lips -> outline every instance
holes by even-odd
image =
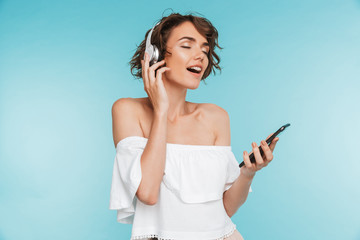
[[[197,78],[201,77],[201,72],[197,73],[189,71],[188,71],[191,75]]]

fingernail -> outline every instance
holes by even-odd
[[[256,146],[255,142],[252,142],[252,147],[256,147]]]
[[[264,140],[262,140],[261,143],[263,145],[265,145],[266,144]]]

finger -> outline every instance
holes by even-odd
[[[245,150],[243,153],[243,158],[246,168],[251,169],[253,168],[251,167],[253,167],[251,162],[250,161],[249,155]]]
[[[261,147],[263,151],[265,156],[265,160],[263,161],[268,162],[272,161],[273,157],[272,151],[271,150],[264,140],[262,140],[261,143]]]
[[[158,71],[157,69],[157,73],[156,77],[157,83],[158,83],[162,84],[161,79],[162,81],[162,74],[166,71],[170,70],[171,69],[167,67],[164,67],[160,68]]]
[[[163,60],[154,64],[150,67],[149,66],[148,74],[150,81],[151,85],[154,81],[155,83],[155,71],[159,66],[164,64],[165,62],[165,60]]]
[[[276,143],[279,139],[278,137],[275,137],[270,144],[270,148],[272,152],[273,151],[275,147]],[[266,139],[265,141],[266,141],[275,133],[271,133]],[[274,142],[275,140],[275,145],[273,144]],[[274,145],[271,145],[272,144]]]
[[[256,165],[260,168],[262,168],[264,163],[264,161],[262,157],[261,158],[260,150],[259,150],[257,145],[254,141],[252,144],[254,155],[256,161]]]
[[[266,139],[265,141],[266,141],[275,133],[271,133]]]
[[[141,60],[142,70],[142,78],[144,83],[144,87],[146,90],[147,84],[146,86],[145,75],[144,64],[144,60]]]
[[[160,66],[164,64],[165,63],[165,59],[162,60],[156,63],[149,67],[150,68],[154,69],[155,70]]]
[[[279,139],[277,136],[276,138],[274,138],[270,145],[269,146],[269,147],[271,150],[273,152],[276,145]]]
[[[145,83],[148,88],[149,85],[148,73],[149,63],[149,57],[147,53],[145,53],[144,69],[144,81],[147,83]]]

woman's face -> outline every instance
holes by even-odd
[[[176,27],[171,32],[167,42],[167,51],[172,54],[167,53],[164,58],[167,66],[171,69],[164,74],[166,79],[191,89],[195,89],[197,88],[208,65],[209,61],[207,56],[209,51],[209,46],[206,38],[199,33],[191,22],[187,21]],[[192,70],[187,70],[193,66],[199,67]],[[199,73],[194,73],[195,71],[199,71]]]

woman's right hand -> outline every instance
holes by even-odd
[[[169,102],[167,94],[162,79],[162,74],[166,71],[171,69],[166,67],[159,68],[156,72],[156,78],[155,75],[155,70],[161,65],[165,64],[165,60],[156,63],[149,67],[149,57],[147,53],[145,53],[145,61],[141,59],[142,69],[142,77],[144,84],[144,89],[150,99],[154,109],[154,112],[161,113],[167,112],[169,107]]]

